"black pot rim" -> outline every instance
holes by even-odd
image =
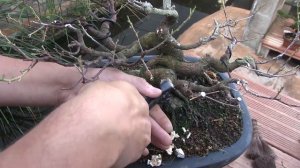
[[[200,156],[189,157],[182,159],[178,159],[171,161],[163,162],[161,168],[209,168],[222,167],[228,164],[237,158],[247,149],[251,142],[252,136],[252,123],[250,115],[245,102],[240,93],[236,89],[236,84],[228,84],[232,88],[232,93],[234,97],[239,97],[243,100],[239,102],[242,114],[242,121],[243,127],[242,134],[238,141],[226,148],[222,149],[222,151],[212,152],[205,156],[199,157]],[[200,58],[187,56],[185,58],[187,62],[194,62],[199,61]],[[130,168],[139,167],[149,167],[144,163],[135,163],[129,166]],[[145,62],[155,58],[157,56],[151,55],[144,57]],[[141,57],[135,56],[128,59],[128,62],[134,62],[136,61]],[[227,73],[222,73],[218,75],[220,75],[222,79],[228,79],[229,77]]]

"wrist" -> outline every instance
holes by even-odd
[[[58,97],[58,101],[61,103],[65,102],[70,99],[77,95],[80,89],[87,84],[91,82],[85,83],[83,83],[83,77],[89,81],[96,79],[96,76],[100,69],[92,68],[87,69],[87,70],[82,77],[82,75],[76,67],[64,67],[62,75],[58,80],[57,82],[60,86],[61,90],[59,93]]]

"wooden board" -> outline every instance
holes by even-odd
[[[276,18],[271,27],[266,35],[262,40],[262,46],[269,49],[282,53],[286,50],[287,47],[283,46],[284,41],[283,36],[284,22],[285,19],[281,18],[277,17],[279,18]],[[300,50],[298,49],[291,49],[287,50],[285,55],[287,55],[296,59],[300,60]]]

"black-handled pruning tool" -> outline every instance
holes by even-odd
[[[150,109],[160,101],[162,97],[174,88],[174,86],[171,80],[169,79],[163,79],[160,84],[160,89],[162,90],[162,94],[158,97],[156,98],[151,98],[147,97],[146,100],[147,101],[149,105],[149,109]]]

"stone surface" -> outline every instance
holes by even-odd
[[[243,42],[247,45],[256,50],[258,49],[260,42],[260,41],[263,37],[263,36],[268,30],[272,22],[277,14],[277,10],[281,8],[282,8],[283,4],[285,0],[256,0],[253,5],[251,11],[251,13],[255,13],[254,17],[249,20],[248,21],[244,34],[244,37],[249,39],[250,38],[255,38],[255,40],[247,41]]]

